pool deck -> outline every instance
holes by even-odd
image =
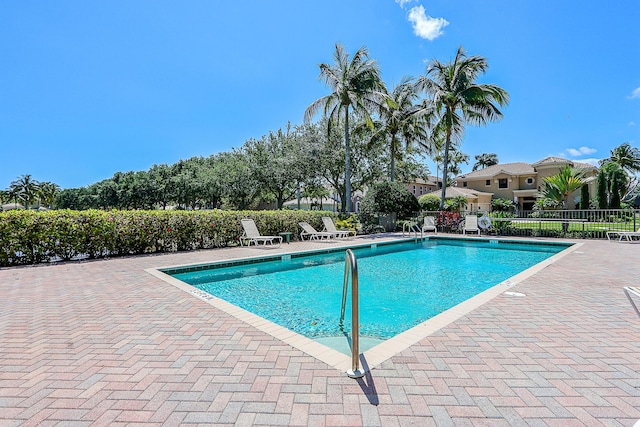
[[[582,246],[525,278],[454,319],[377,362],[364,379],[352,380],[337,368],[232,315],[150,273],[148,269],[387,240],[388,236],[339,242],[295,242],[276,249],[236,248],[0,269],[0,426],[236,425],[401,426],[632,426],[640,417],[640,322],[621,288],[640,285],[640,244],[580,239]]]

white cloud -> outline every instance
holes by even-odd
[[[420,37],[431,41],[443,34],[442,29],[450,23],[443,18],[433,18],[426,15],[424,7],[422,5],[411,8],[408,15],[408,19],[412,24],[414,30],[414,34]]]
[[[640,99],[640,87],[639,87],[635,89],[629,97],[629,98],[634,99]]]
[[[395,0],[395,2],[399,4],[401,8],[405,9],[404,8],[404,6],[409,3],[413,2],[415,0]]]
[[[583,146],[577,149],[571,148],[566,149],[566,151],[570,156],[574,157],[578,157],[583,155],[587,155],[595,153],[597,151],[596,149]]]

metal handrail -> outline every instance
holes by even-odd
[[[363,377],[365,373],[359,369],[359,358],[360,354],[359,349],[359,302],[358,279],[358,273],[357,260],[355,255],[351,249],[347,249],[346,251],[342,301],[340,320],[340,326],[344,326],[344,319],[348,286],[349,272],[351,273],[352,293],[352,341],[351,345],[352,353],[352,369],[347,371],[347,375],[352,378],[359,378]]]

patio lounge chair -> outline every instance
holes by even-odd
[[[469,215],[465,217],[464,223],[463,234],[465,234],[468,232],[477,232],[478,235],[480,235],[480,230],[478,226],[478,217],[475,215]]]
[[[323,231],[324,232],[319,232],[308,223],[306,222],[299,222],[300,228],[301,226],[303,230],[300,235],[302,241],[306,237],[310,240],[322,240],[324,239],[328,240],[337,235],[335,233]]]
[[[337,238],[347,238],[351,236],[355,236],[357,231],[351,230],[337,230],[336,226],[331,217],[322,217],[324,225],[324,232],[334,233]]]
[[[253,219],[242,219],[241,222],[244,232],[240,239],[241,246],[244,246],[245,242],[249,247],[253,243],[257,246],[260,244],[265,245],[268,243],[272,246],[276,240],[278,243],[278,248],[282,242],[282,236],[265,236],[260,234]]]
[[[634,237],[639,237],[640,239],[640,227],[636,232],[630,231],[610,231],[606,233],[607,239],[611,241],[611,237],[617,235],[619,236],[618,241],[623,241],[621,240],[626,239],[628,242],[632,241]]]
[[[436,235],[437,233],[437,228],[435,224],[435,218],[432,216],[425,216],[424,218],[424,222],[422,228],[422,232],[431,231],[435,232]]]
[[[625,293],[636,313],[640,318],[640,311],[637,306],[632,297],[640,298],[640,287],[624,287],[623,289]]]

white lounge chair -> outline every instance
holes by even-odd
[[[241,246],[245,245],[250,246],[252,242],[257,246],[260,244],[265,245],[268,243],[272,246],[276,240],[278,243],[278,248],[282,242],[282,236],[265,236],[260,234],[255,223],[253,219],[242,219],[241,222],[244,232],[240,239]]]
[[[301,240],[304,240],[305,236],[310,240],[324,240],[322,239],[328,240],[337,235],[331,232],[319,232],[308,223],[306,222],[299,222],[300,227],[304,230],[300,233]]]
[[[337,230],[336,226],[331,217],[322,217],[325,232],[334,233],[337,238],[347,238],[351,236],[355,236],[357,231],[351,230]]]
[[[606,233],[607,239],[611,241],[611,237],[617,235],[619,236],[618,241],[623,241],[621,240],[626,239],[628,241],[632,241],[634,237],[636,237],[640,238],[640,227],[636,232],[630,231],[610,231]]]
[[[637,306],[632,297],[640,298],[640,287],[624,287],[623,289],[633,308],[638,316],[640,317],[640,311]]]
[[[463,234],[465,234],[468,232],[477,232],[478,235],[480,235],[480,230],[478,226],[478,217],[475,215],[469,215],[465,217],[464,223]]]
[[[424,218],[424,222],[422,228],[422,232],[433,231],[436,235],[437,233],[437,228],[435,224],[435,218],[432,216],[425,216]]]

